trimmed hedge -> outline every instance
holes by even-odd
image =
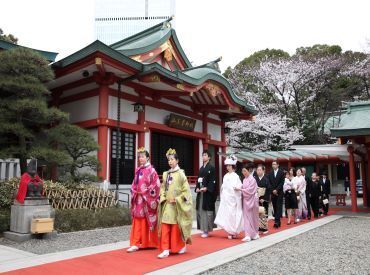
[[[100,228],[106,228],[110,227],[121,226],[131,224],[131,215],[129,209],[124,207],[118,206],[114,206],[116,207],[105,208],[93,210],[89,209],[62,209],[64,210],[56,209],[55,212],[55,229],[59,232],[69,232],[85,230]]]

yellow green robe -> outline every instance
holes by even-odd
[[[176,169],[172,171],[170,170],[163,173],[163,180],[160,189],[160,201],[158,209],[159,235],[161,235],[161,223],[172,224],[178,224],[179,228],[180,228],[182,240],[187,243],[191,243],[192,217],[192,197],[187,178],[183,170],[174,168]],[[176,202],[175,204],[168,203],[168,200],[172,199],[175,198]]]

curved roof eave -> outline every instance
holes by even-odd
[[[213,80],[221,84],[226,88],[232,99],[237,105],[243,106],[246,110],[252,114],[257,114],[257,111],[253,105],[249,104],[245,101],[238,97],[233,90],[229,82],[221,75],[217,72],[209,72],[198,78],[192,77],[181,71],[177,71],[173,72],[163,68],[157,62],[152,64],[145,64],[143,72],[146,74],[152,72],[158,72],[164,75],[164,76],[175,80],[178,79],[196,86],[200,85],[205,82],[209,80]]]
[[[20,47],[21,48],[25,48],[33,50],[37,52],[43,56],[46,60],[50,62],[54,62],[56,57],[58,54],[59,53],[47,51],[35,49],[23,46],[9,42],[4,40],[0,40],[0,48],[7,49],[16,48]]]
[[[92,54],[96,52],[100,52],[105,54],[112,58],[117,60],[130,66],[136,70],[141,71],[143,70],[143,64],[139,62],[134,60],[127,56],[111,48],[105,44],[98,40],[97,40],[84,48],[58,61],[50,65],[53,67],[63,67],[67,66]]]

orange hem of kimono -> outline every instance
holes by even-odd
[[[185,245],[185,243],[182,239],[180,229],[178,225],[179,224],[170,224],[162,223],[161,226],[160,247],[161,250],[169,250],[173,253],[176,253],[180,251]]]
[[[133,218],[131,231],[130,236],[130,246],[137,246],[140,248],[157,248],[158,246],[158,232],[157,227],[152,231],[149,230],[149,227],[146,218]]]

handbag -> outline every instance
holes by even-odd
[[[265,195],[266,189],[266,188],[261,187],[257,187],[257,192],[259,197],[261,197]]]

